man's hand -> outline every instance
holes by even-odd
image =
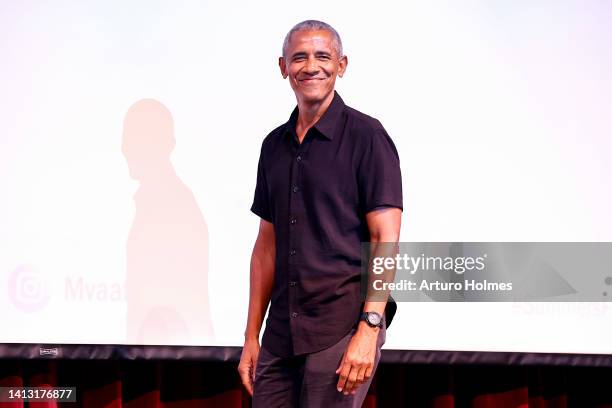
[[[358,330],[351,339],[343,356],[343,358],[336,372],[339,376],[339,380],[337,386],[338,391],[344,393],[344,395],[355,394],[356,390],[360,386],[370,378],[374,368],[379,328],[372,328],[362,321],[359,324]]]
[[[253,394],[253,385],[255,377],[257,364],[260,348],[258,340],[254,339],[250,339],[245,341],[242,352],[240,362],[238,366],[238,370],[242,383],[252,397]]]

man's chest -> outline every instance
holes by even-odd
[[[302,200],[335,203],[339,201],[353,201],[357,199],[358,193],[358,186],[357,173],[359,164],[358,153],[352,145],[344,143],[340,140],[324,140],[308,137],[300,144],[287,140],[278,145],[270,159],[266,174],[270,199],[276,206]]]

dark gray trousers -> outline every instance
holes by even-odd
[[[380,359],[380,350],[385,341],[386,331],[384,325],[378,335],[374,370],[372,376],[367,382],[358,387],[355,394],[345,395],[337,390],[339,375],[335,373],[341,361],[350,339],[355,334],[355,328],[337,343],[330,347],[321,351],[309,354],[284,358],[275,356],[262,347],[258,359],[254,383],[253,402],[253,408],[300,407],[361,407],[365,398]]]

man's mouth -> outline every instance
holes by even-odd
[[[316,83],[325,79],[326,78],[304,78],[297,80],[300,82],[308,84]]]

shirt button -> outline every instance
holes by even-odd
[[[290,220],[290,224],[296,224],[297,220],[294,218]]]
[[[292,249],[291,251],[290,249],[290,256],[292,256],[296,254],[296,250]]]
[[[290,315],[294,318],[296,318],[298,315],[298,313],[296,312],[294,312]]]
[[[292,191],[295,193],[297,193],[299,190],[298,186],[293,186]]]
[[[297,282],[293,281],[290,281],[289,284],[289,286],[293,287],[296,286]]]
[[[297,162],[300,162],[302,160],[302,156],[300,155],[299,154],[296,158]]]

